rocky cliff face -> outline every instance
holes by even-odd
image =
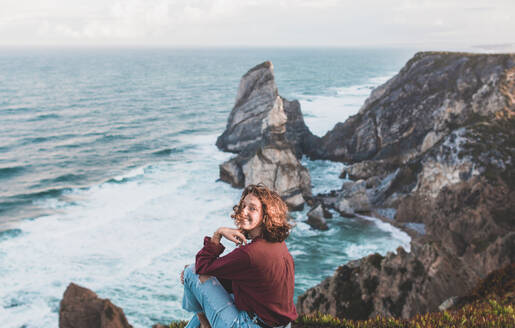
[[[229,117],[227,127],[223,134],[219,137],[216,144],[222,150],[237,153],[238,155],[220,166],[220,179],[234,186],[240,188],[250,184],[256,184],[261,182],[277,191],[289,206],[290,210],[302,209],[305,201],[311,199],[311,186],[309,172],[301,164],[299,160],[306,148],[316,140],[304,123],[299,103],[295,101],[289,101],[279,96],[273,73],[273,67],[271,62],[265,62],[253,68],[242,77],[235,105]]]
[[[348,215],[358,211],[374,211],[388,213],[392,223],[401,226],[409,221],[424,224],[425,235],[414,233],[410,253],[399,250],[382,258],[378,254],[341,267],[332,276],[297,299],[299,313],[320,311],[350,318],[361,319],[380,314],[408,317],[420,312],[436,311],[440,303],[452,296],[460,296],[479,279],[491,271],[514,261],[515,237],[515,171],[513,163],[515,155],[515,55],[486,55],[451,53],[419,53],[406,64],[399,74],[373,92],[358,114],[339,124],[323,137],[316,157],[353,163],[343,174],[359,180],[345,184],[341,190],[317,197],[324,204]]]
[[[319,285],[309,290],[298,299],[297,310],[301,313],[309,313],[318,311],[352,319],[365,319],[379,314],[407,318],[419,313],[438,310],[438,306],[447,299],[454,296],[460,296],[474,285],[476,281],[491,271],[514,262],[515,236],[515,190],[502,181],[492,183],[483,178],[476,177],[467,182],[463,182],[443,189],[435,199],[425,201],[417,196],[411,197],[402,204],[403,208],[400,213],[411,220],[414,216],[426,224],[426,235],[413,237],[411,244],[411,252],[407,253],[401,248],[385,257],[376,254],[340,267],[333,276],[326,279]]]
[[[284,138],[286,142],[292,146],[297,157],[301,157],[307,150],[317,137],[313,135],[305,125],[298,100],[288,101],[279,95],[273,72],[273,64],[268,61],[253,67],[242,77],[234,106],[228,119],[226,130],[218,138],[216,144],[218,148],[224,151],[236,153],[250,153],[264,145],[270,144],[270,138],[271,132],[270,125],[285,124]]]
[[[385,84],[375,89],[357,114],[343,123],[339,123],[323,137],[317,154],[312,157],[348,162],[359,162],[364,160],[393,159],[403,161],[423,152],[430,148],[459,126],[463,126],[478,116],[492,118],[502,113],[513,112],[514,95],[513,82],[515,78],[514,65],[514,55],[492,55],[426,52],[416,54],[401,70],[398,74]]]

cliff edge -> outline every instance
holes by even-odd
[[[322,203],[347,215],[362,211],[374,211],[393,224],[403,227],[418,226],[418,232],[412,231],[411,253],[400,249],[383,257],[377,254],[340,266],[333,275],[298,298],[299,313],[321,312],[352,319],[366,319],[379,314],[407,318],[419,313],[437,310],[440,304],[451,297],[460,296],[488,272],[514,262],[515,236],[515,172],[513,163],[515,154],[515,54],[492,55],[457,53],[427,52],[416,54],[395,77],[373,91],[359,112],[343,123],[339,123],[323,137],[315,157],[351,163],[342,174],[355,180],[328,195],[317,195]]]

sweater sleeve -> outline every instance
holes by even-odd
[[[210,237],[204,237],[204,247],[197,253],[195,269],[197,274],[211,275],[219,278],[233,280],[239,280],[245,278],[245,272],[248,268],[250,264],[250,259],[248,254],[240,248],[237,248],[228,254],[222,257],[218,257],[225,249],[224,245],[212,243]]]

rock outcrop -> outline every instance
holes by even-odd
[[[341,189],[315,198],[345,215],[368,210],[388,210],[394,225],[417,223],[423,225],[425,234],[412,234],[411,253],[399,250],[384,257],[376,255],[340,267],[333,275],[298,298],[298,312],[303,313],[319,311],[349,318],[364,319],[378,314],[408,317],[420,312],[435,311],[447,299],[462,295],[478,280],[493,270],[514,262],[515,234],[515,55],[488,55],[453,53],[419,53],[390,81],[373,91],[358,114],[337,125],[323,137],[316,157],[352,163],[342,174],[358,181],[345,182]]]
[[[502,115],[513,115],[514,97],[513,82],[515,78],[513,54],[495,55],[430,52],[423,52],[415,55],[401,70],[398,74],[383,85],[375,89],[357,114],[351,117],[343,123],[339,123],[323,137],[317,154],[312,157],[352,163],[367,160],[389,159],[402,162],[429,149],[458,127],[467,125],[478,116],[492,118]]]
[[[241,188],[247,185],[261,182],[278,192],[291,210],[302,209],[305,202],[311,198],[311,184],[308,170],[302,166],[299,160],[303,153],[316,138],[311,133],[304,123],[299,103],[295,101],[290,102],[279,96],[273,73],[273,67],[271,62],[265,62],[253,68],[242,77],[235,106],[230,114],[226,130],[218,139],[216,144],[222,150],[237,153],[236,157],[220,165],[220,180],[230,183],[234,187]]]
[[[308,219],[306,222],[308,224],[313,228],[319,230],[328,230],[329,228],[325,219],[331,217],[326,214],[330,214],[325,211],[322,204],[318,204],[315,206],[307,213]]]
[[[277,121],[285,120],[285,141],[292,146],[297,157],[301,157],[303,153],[309,152],[317,139],[309,130],[305,124],[298,100],[288,101],[279,95],[274,76],[272,63],[268,61],[253,67],[242,77],[234,106],[228,119],[226,130],[218,138],[216,144],[218,148],[224,151],[236,153],[251,153],[261,147],[270,143],[270,125]]]
[[[71,282],[66,290],[60,303],[59,318],[59,328],[132,328],[126,318],[122,309],[113,304],[107,299],[101,299],[95,293],[88,289],[79,286]]]
[[[411,208],[408,215],[417,215],[419,221],[426,223],[427,234],[411,240],[411,252],[407,253],[400,247],[396,254],[388,253],[385,258],[378,254],[349,263],[337,269],[336,273],[298,298],[297,310],[301,313],[321,312],[353,319],[365,319],[379,314],[407,318],[419,313],[438,310],[439,305],[447,299],[457,296],[461,296],[481,278],[491,271],[514,262],[515,236],[515,190],[501,181],[494,185],[484,178],[477,178],[443,189],[436,199]]]

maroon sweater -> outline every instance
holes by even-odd
[[[204,238],[204,247],[196,254],[196,273],[215,276],[221,281],[230,280],[232,284],[232,290],[234,294],[235,304],[238,309],[255,313],[268,324],[273,326],[284,325],[297,318],[297,313],[293,303],[294,285],[294,263],[285,243],[281,242],[272,243],[258,237],[248,244],[237,248],[223,257],[218,257],[226,248],[221,244],[214,244],[209,236]]]

